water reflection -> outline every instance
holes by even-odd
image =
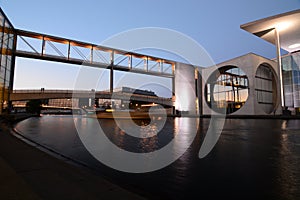
[[[159,149],[158,141],[159,141],[158,137],[156,133],[158,132],[158,128],[156,123],[148,124],[142,123],[141,127],[140,125],[140,130],[141,138],[139,141],[139,145],[138,145],[143,153],[155,151],[155,150]]]
[[[174,118],[166,118],[165,123],[161,123],[161,120],[157,119],[156,121],[151,120],[150,124],[141,121],[140,123],[138,134],[142,137],[137,137],[137,126],[134,127],[135,134],[131,134],[127,131],[131,131],[132,123],[127,120],[120,120],[117,122],[113,120],[94,119],[83,119],[78,120],[77,118],[74,120],[78,135],[84,146],[94,157],[102,163],[112,168],[125,172],[140,173],[158,170],[167,166],[178,159],[189,148],[197,133],[198,122],[198,118],[178,118],[179,124],[175,132],[173,129]],[[120,130],[126,131],[124,132],[126,133],[120,136]],[[88,121],[90,123],[83,123],[80,121]],[[119,127],[121,129],[116,131],[115,127]],[[82,124],[89,124],[83,128]],[[171,127],[171,131],[169,132],[170,129],[164,127]],[[162,128],[157,127],[163,124]],[[149,135],[151,137],[145,137]]]
[[[101,127],[105,134],[110,140],[113,143],[119,147],[127,151],[133,152],[140,153],[152,152],[158,150],[168,144],[174,137],[173,129],[168,127],[172,127],[173,121],[169,119],[165,125],[162,131],[158,131],[157,121],[153,121],[150,125],[149,120],[134,120],[139,127],[139,135],[142,137],[135,137],[124,131],[126,130],[130,130],[130,126],[125,119],[118,122],[118,124],[121,124],[122,128],[121,128],[112,120],[99,119],[98,121]]]
[[[152,152],[160,149],[164,147],[170,143],[174,138],[174,143],[172,146],[172,150],[177,152],[181,152],[185,150],[190,145],[196,134],[198,130],[199,123],[199,119],[187,118],[168,118],[162,130],[158,131],[157,121],[154,121],[150,124],[149,120],[133,120],[139,126],[140,138],[134,137],[128,134],[122,129],[116,125],[116,123],[112,120],[99,120],[100,125],[108,138],[116,145],[121,148],[128,151],[140,153]],[[122,125],[122,127],[125,127],[125,130],[130,130],[130,124],[127,124],[127,120],[122,120],[117,123]]]
[[[281,127],[282,129],[280,140],[279,154],[278,167],[278,176],[277,180],[280,184],[280,195],[287,199],[293,199],[293,194],[297,193],[299,189],[300,182],[299,178],[300,172],[299,174],[300,168],[300,144],[299,133],[300,135],[299,129],[295,129],[295,125],[299,122],[295,120],[291,121],[284,120]],[[298,154],[293,153],[298,151]]]
[[[185,152],[178,160],[162,169],[154,172],[140,174],[124,173],[105,166],[92,157],[82,144],[75,129],[73,119],[63,116],[45,116],[40,118],[32,118],[18,123],[16,127],[22,134],[67,156],[81,161],[94,168],[101,173],[111,178],[122,186],[129,186],[144,194],[152,194],[163,199],[190,199],[195,196],[207,199],[219,198],[252,199],[300,199],[300,120],[290,120],[226,119],[224,128],[220,138],[213,150],[203,159],[198,159],[198,153],[204,137],[210,124],[210,119],[193,120],[188,118],[168,118],[164,127],[155,136],[148,138],[137,138],[129,135],[118,127],[113,120],[100,120],[77,117],[77,128],[84,130],[82,134],[87,136],[92,141],[98,133],[94,132],[93,126],[100,124],[105,133],[105,137],[121,148],[131,152],[149,153],[158,151],[164,146],[169,145],[173,152]],[[146,134],[156,129],[155,125],[146,128],[148,121],[137,121],[141,134]],[[108,159],[116,159],[114,153],[102,145],[103,151],[108,151]],[[134,161],[119,157],[122,162],[136,165]],[[144,164],[152,165],[151,158],[145,158]],[[191,134],[198,129],[198,135]],[[126,125],[126,121],[122,122]]]
[[[139,131],[141,136],[140,138],[136,138],[129,135],[124,131],[130,129],[129,128],[128,126],[126,127],[126,122],[128,120],[122,120],[122,122],[119,121],[119,124],[122,123],[122,127],[125,127],[125,130],[124,130],[119,127],[112,121],[109,122],[110,126],[114,127],[114,132],[110,132],[110,130],[106,128],[104,128],[104,132],[105,131],[107,136],[110,137],[111,141],[120,148],[134,152],[140,152],[145,153],[154,151],[160,148],[159,141],[159,137],[157,136],[158,128],[156,123],[155,122],[150,124],[150,120],[144,119],[146,120],[134,120],[135,123],[140,127]],[[164,144],[161,145],[164,146]]]

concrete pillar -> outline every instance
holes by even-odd
[[[175,68],[175,99],[176,97],[175,104],[175,109],[181,112],[182,115],[193,115],[197,114],[196,107],[196,98],[195,77],[195,70],[194,66],[186,64],[180,63],[176,63]]]
[[[280,49],[281,49],[280,44],[280,39],[279,30],[278,30],[275,28],[274,30],[276,46],[277,59],[278,71],[278,76],[280,87],[281,104],[284,109],[285,105],[284,90],[283,83],[282,66],[281,60],[281,56]]]

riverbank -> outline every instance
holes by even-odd
[[[64,161],[51,156],[33,146],[27,144],[14,136],[10,133],[12,124],[29,117],[29,115],[12,115],[8,116],[0,116],[0,199],[20,199],[24,200],[29,199],[82,199],[144,199],[144,198],[128,191],[106,180],[100,176],[95,174],[87,169],[70,164]]]
[[[230,119],[285,119],[300,119],[300,115],[226,115],[225,118]],[[219,117],[223,117],[223,115],[202,115],[201,118],[206,118]]]

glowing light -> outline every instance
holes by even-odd
[[[140,106],[142,107],[148,107],[157,106],[158,104],[153,103],[151,104],[144,104]]]
[[[297,43],[293,44],[289,46],[287,47],[291,49],[292,49],[300,47],[300,43]]]
[[[282,22],[277,24],[276,23],[275,27],[278,31],[282,31],[287,29],[287,28],[291,26],[291,22]]]

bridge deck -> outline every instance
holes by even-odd
[[[116,92],[112,93],[103,91],[89,91],[85,90],[81,91],[65,90],[43,90],[45,91],[37,90],[14,90],[10,95],[10,100],[13,101],[17,101],[37,99],[61,99],[65,98],[69,99],[76,98],[88,98],[111,99],[117,99],[126,100],[139,101],[151,103],[154,103],[166,106],[172,106],[173,102],[171,98],[167,98],[152,96],[143,95],[127,93],[123,92]]]

